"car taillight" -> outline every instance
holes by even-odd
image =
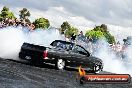
[[[48,53],[46,49],[43,54],[43,58],[46,59],[48,59]]]

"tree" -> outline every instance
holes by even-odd
[[[60,30],[61,34],[65,34],[65,36],[70,37],[74,34],[77,35],[78,35],[78,29],[74,27],[73,27],[66,21],[62,23],[61,28]]]
[[[4,6],[1,12],[1,17],[6,18],[8,16],[9,8],[5,7]]]
[[[114,36],[112,36],[109,32],[105,32],[104,35],[108,43],[112,44],[115,43],[115,40]]]
[[[25,8],[23,8],[23,9],[18,12],[20,12],[19,16],[20,16],[21,21],[30,22],[30,20],[28,19],[30,16],[30,12]]]
[[[64,34],[68,37],[71,37],[72,35],[73,34],[78,35],[78,29],[74,27],[71,27],[67,29],[66,30]]]
[[[49,20],[44,18],[40,18],[36,19],[33,23],[35,26],[35,28],[39,28],[44,29],[48,28],[50,25]]]
[[[98,31],[98,30],[102,32],[108,32],[107,27],[107,25],[103,24],[101,26],[97,26],[92,30],[97,31]]]
[[[71,26],[70,25],[66,20],[65,22],[63,22],[62,26],[61,24],[61,29],[60,30],[61,34],[65,34],[64,33],[68,28],[69,30]]]
[[[107,25],[103,24],[99,27],[103,30],[100,31],[104,32],[108,32]]]
[[[3,19],[7,18],[14,19],[16,18],[13,13],[9,11],[9,8],[4,6],[2,10],[1,11],[0,18]]]
[[[104,34],[100,31],[98,30],[99,31],[89,30],[91,31],[87,31],[85,35],[86,37],[90,37],[94,39],[94,38],[98,39],[105,38]]]
[[[111,43],[115,43],[115,39],[114,36],[111,35],[108,30],[106,25],[104,24],[100,25],[102,26],[96,26],[93,30],[89,31],[86,32],[85,36],[99,39],[104,37],[108,43],[113,44]]]

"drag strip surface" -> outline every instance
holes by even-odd
[[[128,84],[88,84],[80,85],[76,80],[77,71],[69,69],[67,70],[55,70],[53,66],[45,65],[41,67],[31,66],[26,63],[26,64],[3,59],[0,58],[0,88],[132,88],[132,83]],[[102,71],[101,74],[105,74],[109,72],[106,72]]]

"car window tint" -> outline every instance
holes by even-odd
[[[87,55],[87,54],[86,50],[79,46],[75,46],[73,51],[76,53],[82,54],[83,55]]]

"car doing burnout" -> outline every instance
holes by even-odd
[[[101,71],[103,69],[103,65],[102,60],[91,55],[86,49],[81,46],[74,43],[69,42],[60,40],[56,40],[54,41],[50,44],[51,46],[52,47],[48,47],[37,45],[27,43],[23,43],[22,48],[21,46],[21,50],[19,54],[19,58],[27,60],[31,62],[32,63],[39,65],[46,63],[55,64],[55,67],[60,70],[63,69],[65,69],[67,67],[71,67],[76,68],[80,66],[83,66],[81,67],[85,69],[84,70],[96,73],[97,72]]]

